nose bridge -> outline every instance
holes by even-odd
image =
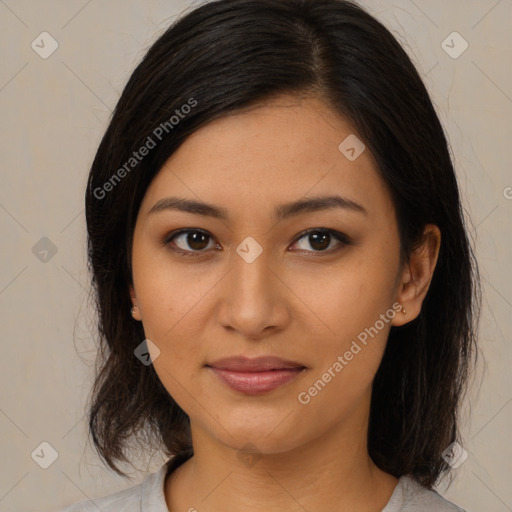
[[[249,236],[236,249],[232,256],[231,267],[221,309],[222,313],[220,319],[224,326],[230,326],[242,332],[247,336],[256,336],[269,326],[276,326],[282,322],[284,318],[282,314],[284,310],[283,297],[278,289],[279,285],[269,268],[271,251],[267,250]]]
[[[270,250],[266,249],[252,237],[247,237],[238,245],[232,259],[232,288],[231,293],[235,293],[237,301],[243,301],[248,300],[255,305],[269,299],[269,297],[273,283],[270,282],[269,260]]]

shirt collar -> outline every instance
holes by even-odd
[[[141,501],[141,512],[169,512],[166,504],[164,491],[165,479],[172,459],[170,459],[164,463],[158,471],[147,476],[142,484]]]

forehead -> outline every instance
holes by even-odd
[[[364,206],[372,215],[392,209],[391,199],[386,186],[379,173],[372,155],[366,149],[355,159],[349,159],[339,147],[346,139],[353,146],[359,144],[355,130],[348,121],[336,113],[320,99],[282,96],[242,112],[228,115],[211,122],[194,132],[167,161],[148,188],[140,211],[147,213],[158,200],[171,195],[223,205],[235,215],[270,216],[275,210],[275,206],[309,196],[339,194]],[[356,146],[359,152],[363,146]]]

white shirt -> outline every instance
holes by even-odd
[[[59,511],[60,512],[105,512],[169,512],[166,504],[164,492],[164,485],[170,459],[155,473],[149,474],[141,484],[101,498],[79,502]],[[467,512],[446,500],[433,490],[428,490],[409,477],[403,475],[399,480],[389,501],[381,512]],[[192,505],[189,510],[195,510]],[[195,507],[200,510],[199,504]]]

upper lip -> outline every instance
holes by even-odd
[[[250,358],[245,356],[238,356],[220,359],[206,365],[207,366],[218,369],[243,372],[253,372],[286,369],[294,369],[305,368],[305,366],[299,363],[273,356],[263,356],[254,358]]]

